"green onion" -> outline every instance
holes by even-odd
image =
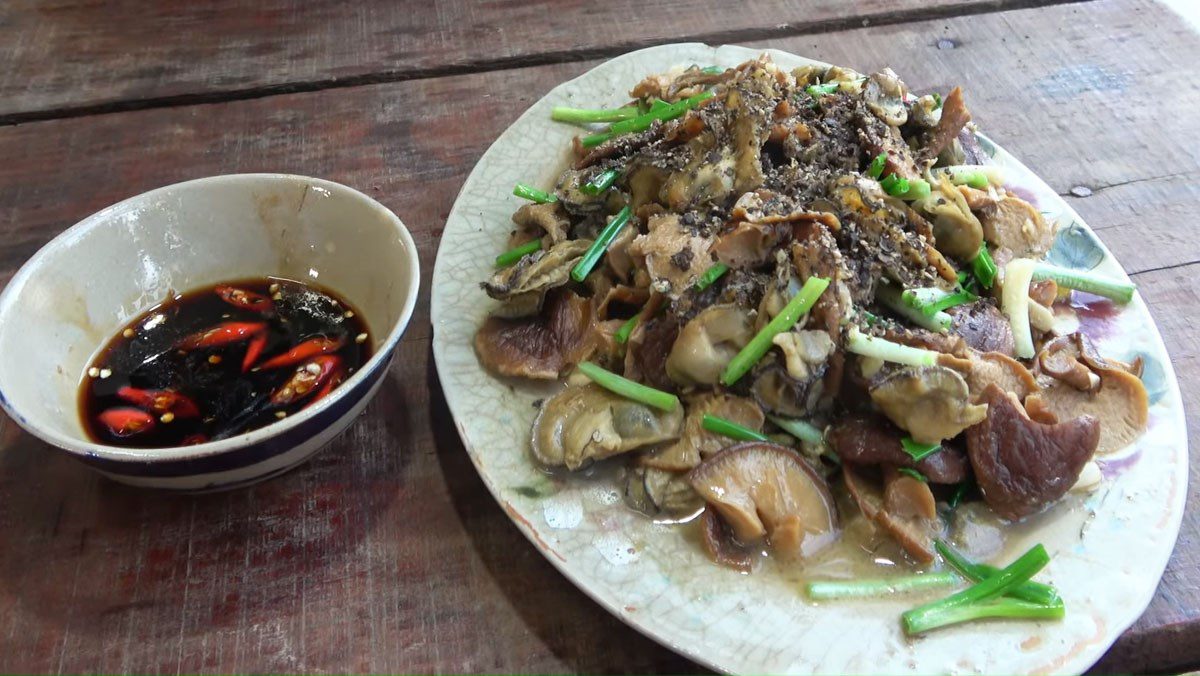
[[[928,315],[920,310],[910,306],[903,301],[901,289],[887,284],[882,284],[877,289],[876,298],[889,309],[912,323],[932,331],[944,333],[948,331],[952,325],[952,318],[944,312],[938,312]]]
[[[806,88],[806,92],[814,99],[818,98],[824,95],[828,95],[838,91],[840,84],[836,82],[830,82],[830,83],[811,85]]]
[[[614,168],[610,168],[602,172],[580,187],[581,192],[590,195],[598,195],[608,190],[620,176],[620,171]]]
[[[933,366],[938,363],[939,353],[929,350],[907,346],[864,334],[855,329],[851,329],[846,340],[845,349],[850,352],[865,357],[871,357],[885,361],[915,366]]]
[[[557,198],[556,196],[523,183],[517,183],[513,190],[513,194],[518,197],[538,203],[542,204],[556,202]]]
[[[710,75],[715,75],[723,73],[724,69],[718,66],[709,66],[701,69],[702,73]]]
[[[620,231],[629,222],[631,215],[631,207],[626,205],[612,218],[570,273],[572,279],[577,282],[583,282]]]
[[[727,386],[733,385],[763,357],[771,347],[774,336],[789,329],[796,324],[800,317],[809,311],[831,282],[828,278],[810,277],[801,289],[787,304],[782,311],[771,320],[729,363],[721,377],[721,382]]]
[[[708,431],[741,441],[769,441],[768,437],[760,433],[723,418],[705,413],[702,418],[702,428]]]
[[[997,165],[953,165],[932,170],[933,175],[944,176],[949,179],[952,184],[959,185],[965,185],[982,190],[987,188],[990,183],[998,186],[1004,184],[1004,171]]]
[[[933,110],[941,109],[943,102],[942,98],[939,93],[934,92],[930,95],[934,98],[935,104]]]
[[[578,370],[598,385],[628,399],[669,412],[675,410],[680,404],[678,397],[672,394],[648,387],[606,370],[601,367],[589,362],[581,362],[578,366]]]
[[[636,106],[629,106],[613,109],[581,109],[563,106],[557,106],[552,109],[551,118],[556,121],[572,123],[588,123],[615,122],[634,118],[641,114]]]
[[[906,467],[897,468],[897,472],[915,479],[923,483],[927,483],[928,479],[920,472],[914,469]]]
[[[928,315],[933,315],[955,306],[973,302],[978,300],[978,296],[964,289],[959,290],[948,295],[920,309]]]
[[[656,109],[653,105],[650,111],[632,118],[614,123],[607,131],[583,137],[581,141],[582,146],[586,148],[593,147],[610,139],[623,134],[643,131],[650,128],[655,121],[673,119],[682,115],[688,110],[713,97],[713,92],[706,91],[673,104],[664,104]]]
[[[1055,281],[1057,285],[1067,288],[1082,291],[1107,298],[1122,304],[1130,302],[1137,285],[1108,278],[1088,272],[1068,269],[1037,261],[1034,266],[1033,273],[1033,280],[1043,280],[1047,279]]]
[[[700,277],[694,285],[697,290],[702,291],[710,286],[728,271],[728,266],[723,263],[718,262],[707,269]]]
[[[894,174],[889,174],[880,181],[880,185],[887,194],[897,197],[906,193],[910,187],[909,181]]]
[[[867,326],[874,326],[882,321],[880,317],[868,311],[864,310],[859,310]]]
[[[1014,340],[1014,352],[1017,357],[1023,359],[1032,359],[1036,354],[1030,327],[1030,307],[1029,290],[1035,263],[1031,259],[1017,258],[1006,264],[1005,273],[1005,280],[1001,295],[1001,310],[1009,321]]]
[[[953,292],[948,292],[935,287],[908,289],[901,294],[901,300],[904,305],[921,312],[928,316],[933,316],[949,308],[978,300],[978,296],[964,289]]]
[[[912,458],[914,462],[919,462],[925,458],[935,453],[941,449],[941,444],[928,444],[916,442],[911,437],[907,436],[901,439],[902,448]]]
[[[883,579],[844,581],[816,581],[808,583],[804,589],[811,600],[827,600],[851,598],[866,598],[883,597],[895,594],[914,592],[935,588],[952,586],[961,582],[961,578],[951,572],[937,572]]]
[[[989,606],[980,603],[1001,596],[1029,579],[1049,562],[1049,556],[1042,545],[1038,544],[997,574],[943,599],[911,609],[902,614],[901,619],[905,632],[910,635],[922,633],[949,624],[966,621],[980,617],[999,616],[983,614]],[[974,608],[978,614],[965,613],[963,608]],[[1008,603],[1021,603],[1016,600]]]
[[[802,420],[796,419],[787,419],[768,414],[766,418],[792,436],[804,442],[815,444],[823,441],[823,432],[818,428]]]
[[[982,242],[978,254],[972,259],[971,264],[974,274],[984,288],[992,288],[998,271],[997,267],[990,255],[986,242]]]
[[[879,180],[883,174],[888,156],[886,152],[882,152],[873,159],[866,172],[869,177]]]
[[[904,200],[916,200],[925,198],[931,194],[931,187],[929,183],[923,179],[913,179],[908,181],[908,186],[906,190],[896,196]]]
[[[974,563],[970,561],[957,551],[939,539],[935,544],[936,549],[946,561],[970,581],[978,582],[991,577],[1000,572],[995,567]],[[1033,603],[1050,605],[1060,601],[1059,595],[1053,586],[1030,580],[1008,591],[1008,596]],[[959,491],[964,492],[969,482],[963,482],[960,486]]]
[[[972,484],[970,480],[964,480],[958,484],[954,492],[948,501],[948,505],[951,510],[955,509],[961,502],[970,488]]]
[[[947,607],[934,612],[930,611],[916,620],[906,620],[904,624],[906,632],[910,634],[922,633],[938,628],[981,619],[998,618],[1023,619],[1062,619],[1065,615],[1065,607],[1060,599],[1056,604],[1049,605],[1037,604],[1010,598],[994,601]]]
[[[628,319],[618,330],[614,335],[615,341],[619,344],[626,344],[632,332],[640,320],[640,314],[636,314]]]
[[[542,249],[542,243],[540,239],[536,239],[506,251],[498,256],[495,261],[496,267],[501,268],[511,266],[527,255]]]

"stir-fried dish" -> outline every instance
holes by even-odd
[[[705,548],[715,563],[750,572],[760,551],[804,561],[840,538],[839,504],[859,511],[919,566],[935,560],[951,509],[978,500],[1004,520],[1017,521],[1047,508],[1073,488],[1098,481],[1094,457],[1128,446],[1146,426],[1148,405],[1139,360],[1129,364],[1099,353],[1086,334],[1055,332],[1056,315],[1071,311],[1061,300],[1076,290],[1128,303],[1133,285],[1047,264],[1056,225],[1005,184],[1003,173],[980,148],[962,90],[914,96],[891,69],[865,76],[843,67],[802,67],[789,72],[764,57],[730,69],[692,67],[646,78],[633,88],[628,106],[603,110],[555,109],[555,119],[584,125],[574,144],[572,162],[549,192],[519,184],[515,193],[531,201],[516,211],[509,247],[482,288],[499,303],[474,340],[479,359],[494,375],[566,382],[565,388],[542,403],[529,437],[533,456],[544,467],[574,471],[617,455],[623,465],[627,503],[654,518],[700,517]]]

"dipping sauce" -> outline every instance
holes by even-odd
[[[323,398],[371,357],[371,341],[365,321],[347,302],[324,289],[284,279],[260,278],[232,281],[181,294],[143,313],[108,342],[85,371],[80,394],[81,416],[89,436],[97,442],[124,447],[154,448],[188,445],[230,437],[286,418]]]

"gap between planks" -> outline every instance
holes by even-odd
[[[639,39],[618,43],[607,47],[555,50],[537,54],[476,60],[443,66],[382,71],[339,78],[333,77],[303,81],[284,82],[218,91],[132,99],[18,112],[0,115],[0,127],[24,123],[158,108],[219,103],[281,95],[513,69],[613,57],[634,50],[672,42],[702,42],[710,44],[730,44],[842,31],[869,26],[890,25],[1088,2],[1093,0],[995,0],[981,4],[920,9],[898,10],[804,22],[785,23],[763,28],[704,32],[680,36],[673,40]]]

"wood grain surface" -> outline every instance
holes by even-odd
[[[626,627],[572,587],[523,538],[487,493],[462,449],[432,368],[427,290],[381,393],[355,425],[306,466],[261,486],[210,496],[177,496],[129,489],[109,483],[0,418],[0,672],[391,671],[695,671],[699,668]],[[1200,39],[1165,10],[1145,0],[1106,0],[1014,11],[832,30],[747,44],[774,47],[867,70],[890,64],[917,91],[962,84],[980,125],[1069,199],[1135,277],[1167,342],[1189,412],[1200,404],[1200,348],[1190,313],[1200,306],[1200,245],[1196,242],[1200,168],[1200,85],[1163,65],[1189,62],[1200,48]],[[401,215],[418,243],[426,287],[445,218],[462,181],[494,137],[548,89],[596,64],[594,60],[571,61],[195,105],[179,105],[12,125],[0,129],[0,284],[51,236],[100,207],[153,187],[198,176],[245,171],[281,171],[321,176],[362,189]],[[274,73],[253,65],[300,47],[263,35],[271,50],[244,63],[231,56],[148,47],[187,72],[118,78],[91,91],[77,79],[87,63],[31,64],[24,55],[38,39],[23,37],[16,57],[0,39],[3,93],[22,69],[61,83],[19,103],[0,95],[11,111],[197,92],[314,77],[365,64],[366,73],[388,59],[350,49],[346,32],[330,37],[347,55],[313,38],[309,72]],[[1151,607],[1096,668],[1105,672],[1168,670],[1200,666],[1200,512],[1186,516],[1175,553]],[[478,6],[476,41],[499,40],[509,55],[530,48],[531,34],[501,10],[520,13],[516,2]],[[570,36],[600,51],[622,43],[615,36],[561,28],[546,31],[555,50],[574,49]],[[0,34],[13,29],[12,12],[98,12],[95,6],[68,3],[8,6]],[[244,46],[262,26],[207,40],[213,50],[227,39]],[[692,17],[674,31],[724,30],[723,23]],[[366,32],[404,23],[378,7]],[[1200,462],[1192,462],[1189,506],[1200,496]],[[773,27],[767,16],[748,8],[743,26]],[[461,44],[454,54],[447,36],[440,59],[467,64]],[[1200,427],[1189,419],[1189,439],[1197,449]],[[826,21],[842,21],[828,1]]]

